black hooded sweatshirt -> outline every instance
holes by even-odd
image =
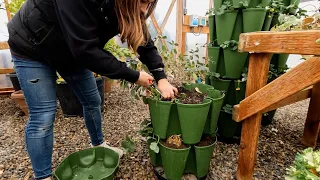
[[[115,0],[27,0],[19,11],[8,24],[9,37],[8,41],[12,55],[27,59],[39,61],[47,64],[59,71],[71,71],[80,68],[86,68],[92,71],[113,79],[124,79],[132,83],[137,81],[140,73],[127,67],[126,63],[118,61],[111,53],[103,49],[105,44],[113,37],[119,33],[119,28],[118,21],[115,10]],[[162,60],[151,38],[147,44],[138,48],[139,59],[146,65],[157,81],[166,77]]]

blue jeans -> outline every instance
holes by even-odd
[[[56,88],[56,71],[46,64],[36,61],[28,60],[16,57],[12,57],[15,69],[29,109],[29,119],[25,131],[26,146],[32,165],[36,180],[48,177],[52,175],[52,162],[53,140],[53,126],[57,107]],[[103,137],[101,123],[102,119],[100,103],[101,105],[101,98],[98,91],[95,79],[92,72],[86,69],[67,72],[59,72],[59,73],[73,90],[77,96],[83,107],[84,120],[89,133],[92,145],[98,145],[103,143]]]

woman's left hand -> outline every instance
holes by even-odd
[[[178,92],[177,88],[173,87],[168,81],[167,79],[162,79],[158,81],[158,88],[160,91],[164,99],[170,99],[175,97],[175,96]]]

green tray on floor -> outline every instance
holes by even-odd
[[[71,154],[63,160],[57,168],[54,174],[57,180],[113,180],[114,176],[118,169],[119,163],[119,155],[115,151],[102,147],[95,147],[93,148],[85,149]]]

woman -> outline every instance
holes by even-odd
[[[155,80],[164,98],[172,98],[177,91],[167,80],[163,70],[164,65],[149,35],[145,21],[155,8],[157,0],[35,0],[27,0],[20,10],[8,24],[8,28],[10,36],[8,41],[11,51],[17,75],[26,99],[29,109],[29,120],[25,132],[26,146],[36,179],[50,179],[52,174],[51,163],[53,144],[53,125],[56,109],[56,70],[74,91],[83,106],[85,123],[93,146],[103,146],[114,150],[122,156],[122,152],[119,148],[110,147],[104,143],[101,125],[102,118],[100,108],[100,98],[92,71],[114,79],[124,79],[130,82],[147,87],[150,81]],[[138,72],[128,68],[125,63],[119,61],[109,52],[102,49],[108,40],[119,33],[122,40],[126,40],[129,46],[139,55],[139,59],[148,67],[154,78],[145,72]]]

